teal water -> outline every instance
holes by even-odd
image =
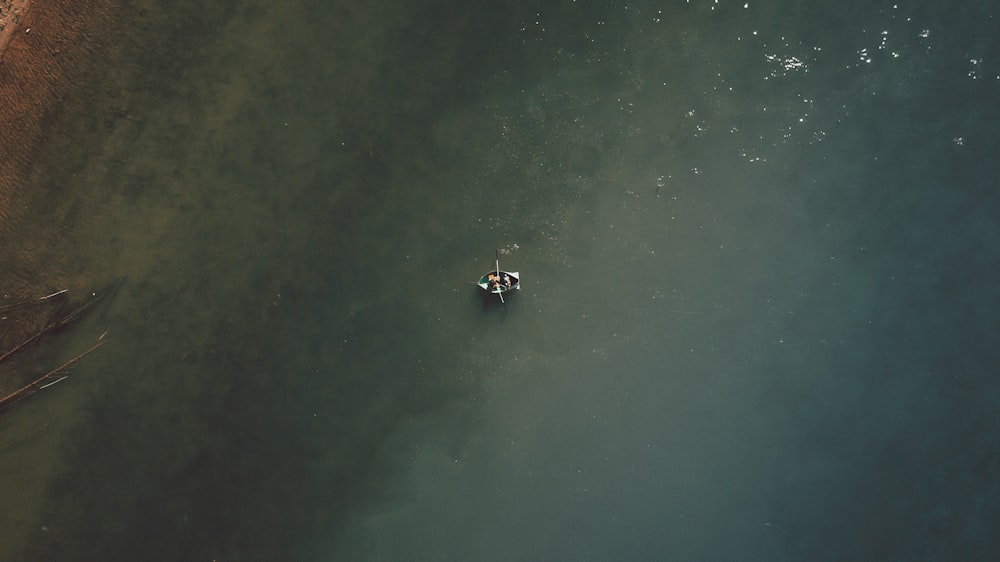
[[[59,389],[2,419],[32,429],[54,416],[64,420],[45,437],[2,442],[22,460],[44,459],[49,476],[6,468],[42,490],[40,505],[10,508],[14,528],[25,560],[692,560],[986,559],[998,546],[993,530],[1000,519],[997,353],[998,240],[996,9],[989,4],[736,2],[391,2],[221,2],[136,12],[113,75],[120,92],[90,108],[103,128],[75,131],[90,156],[71,176],[96,210],[71,232],[96,281],[124,280],[112,303],[75,330],[82,342],[108,330],[110,342]],[[523,288],[504,305],[483,300],[472,283],[489,268],[499,247],[504,268],[521,271]]]

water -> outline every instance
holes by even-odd
[[[4,416],[3,473],[26,483],[6,514],[14,559],[464,560],[557,559],[981,559],[994,550],[998,499],[996,305],[996,111],[995,10],[985,2],[957,8],[938,4],[671,2],[530,4],[369,2],[336,6],[306,1],[199,4],[162,13],[153,4],[123,15],[122,48],[109,68],[117,93],[88,107],[97,128],[76,128],[82,164],[51,175],[82,193],[83,209],[66,233],[82,279],[124,283],[107,309],[76,328],[65,354],[107,330],[112,342],[76,369],[72,382]],[[492,266],[496,247],[525,286],[505,304],[484,302],[471,283]]]

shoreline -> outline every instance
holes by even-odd
[[[67,157],[67,148],[78,138],[88,104],[101,95],[100,85],[114,44],[107,30],[114,29],[113,3],[108,0],[51,0],[43,3],[26,0],[0,0],[0,151],[0,294],[0,305],[66,288],[78,295],[93,282],[80,272],[79,262],[87,258],[74,253],[75,209],[86,211],[82,194],[69,183],[80,158]],[[60,473],[60,439],[73,420],[43,410],[32,410],[30,402],[20,411],[6,413],[8,425],[17,418],[19,427],[8,426],[6,436],[14,436],[19,455],[6,455],[0,463],[0,497],[4,497],[6,506],[0,513],[0,559],[23,559],[25,550],[44,533],[41,521],[54,478]],[[46,428],[26,441],[16,436],[33,428]],[[62,399],[61,408],[72,403]]]

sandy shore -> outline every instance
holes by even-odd
[[[96,43],[102,36],[96,31],[107,25],[109,10],[106,0],[55,0],[31,3],[27,0],[0,0],[0,20],[4,26],[0,36],[0,186],[0,262],[5,264],[0,276],[5,292],[12,294],[37,291],[45,254],[52,252],[57,235],[56,228],[48,233],[25,235],[25,229],[38,222],[40,215],[34,203],[37,198],[44,196],[43,180],[55,171],[49,149],[53,140],[60,139],[61,116],[80,110],[83,90],[89,87],[87,71],[98,65]]]
[[[0,59],[1,61],[7,45],[15,32],[21,28],[20,23],[30,6],[30,0],[0,0]]]
[[[29,11],[29,0],[0,0],[0,115],[0,238],[0,259],[8,265],[0,278],[8,294],[20,292],[25,285],[33,282],[31,270],[36,269],[31,262],[38,249],[30,243],[22,244],[18,234],[24,221],[31,215],[27,203],[30,192],[31,165],[44,137],[44,121],[61,95],[61,87],[50,78],[58,62],[34,47],[45,40],[46,33],[24,33],[40,15],[44,28],[54,30],[59,20],[57,2]],[[56,14],[56,19],[49,19],[46,12]]]

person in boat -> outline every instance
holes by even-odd
[[[510,276],[506,273],[502,273],[502,282],[505,289],[510,289],[511,287],[511,280]]]

